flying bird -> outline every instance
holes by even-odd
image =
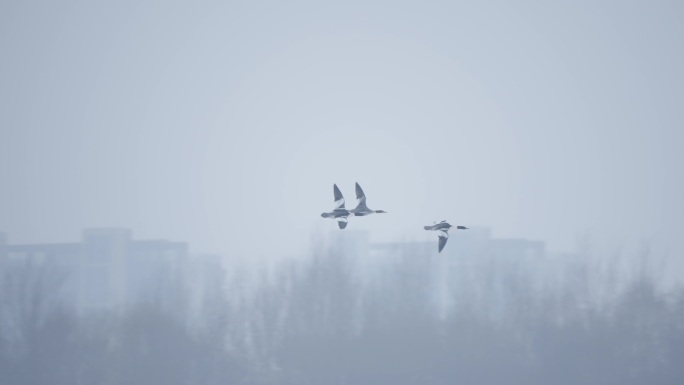
[[[348,211],[355,216],[365,216],[376,213],[387,213],[382,210],[372,210],[367,207],[366,202],[366,197],[362,189],[357,182],[355,186],[356,193],[356,197],[358,202],[357,206],[353,209]]]
[[[448,232],[450,228],[455,227],[450,224],[444,220],[429,226],[424,226],[424,230],[438,231],[438,252],[441,252],[445,246],[449,236]],[[464,230],[469,228],[463,226],[455,226],[457,230]]]
[[[333,187],[334,197],[334,207],[333,211],[320,214],[324,218],[328,218],[335,219],[340,229],[344,229],[347,225],[347,219],[351,212],[345,208],[345,201],[343,196],[341,192],[335,183]]]

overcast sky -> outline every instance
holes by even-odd
[[[454,224],[491,227],[496,236],[546,240],[550,250],[572,251],[578,234],[625,248],[648,241],[670,251],[678,248],[684,227],[684,72],[684,3],[676,1],[593,1],[341,2],[332,5],[310,2],[30,1],[0,2],[0,231],[8,232],[11,242],[76,241],[85,226],[122,226],[132,228],[136,238],[163,238],[189,241],[193,250],[248,255],[294,253],[307,248],[312,238],[336,229],[335,222],[319,217],[333,205],[332,184],[337,182],[350,205],[354,203],[354,181],[364,186],[370,208],[387,210],[389,214],[351,219],[347,229],[369,230],[373,240],[433,239],[421,226],[446,218]]]

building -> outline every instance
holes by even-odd
[[[450,238],[447,245],[441,254],[446,256],[471,257],[478,257],[489,256],[499,258],[509,258],[542,257],[546,251],[544,242],[521,239],[494,238],[490,228],[472,228],[465,231],[450,230]],[[380,256],[389,254],[394,255],[425,256],[437,254],[437,235],[433,234],[433,241],[410,241],[372,244],[370,248],[372,255]]]
[[[84,230],[81,242],[40,244],[8,245],[4,234],[0,234],[0,278],[7,271],[24,268],[41,269],[48,272],[51,277],[57,277],[59,296],[65,303],[74,305],[80,313],[100,310],[121,309],[134,302],[152,298],[161,292],[170,281],[179,278],[179,263],[188,258],[188,248],[186,243],[161,240],[132,240],[131,230],[119,228],[97,228]]]
[[[352,259],[358,267],[356,278],[362,290],[389,282],[400,274],[402,284],[418,292],[424,289],[429,290],[431,304],[439,318],[443,319],[462,303],[467,303],[462,299],[488,293],[493,295],[484,301],[492,309],[492,314],[502,314],[507,299],[510,294],[506,286],[511,282],[517,282],[515,278],[521,276],[540,278],[541,270],[536,268],[537,263],[546,260],[545,242],[522,239],[494,238],[490,228],[472,228],[465,231],[451,231],[449,240],[444,250],[438,254],[438,238],[436,234],[416,240],[381,243],[372,243],[364,234],[354,234],[352,247],[341,248],[334,242],[329,243],[330,248]],[[530,266],[535,266],[534,272],[526,271]]]

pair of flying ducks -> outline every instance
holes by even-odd
[[[345,201],[343,195],[335,183],[334,186],[334,198],[335,206],[333,211],[320,214],[324,218],[330,218],[336,220],[340,229],[346,228],[349,216],[365,216],[377,213],[387,213],[382,210],[372,210],[367,207],[365,194],[359,184],[356,182],[356,196],[358,203],[354,209],[348,211],[345,207]]]
[[[369,209],[366,203],[366,197],[360,185],[356,183],[355,187],[358,204],[354,209],[348,210],[345,207],[345,201],[343,195],[335,183],[333,187],[335,205],[333,211],[320,214],[324,218],[328,218],[336,220],[340,229],[346,228],[349,216],[365,216],[377,213],[387,213],[382,210],[373,210]],[[438,231],[438,252],[442,251],[449,237],[448,232],[451,227],[461,230],[469,229],[464,226],[453,226],[444,220],[429,226],[424,226],[425,230]]]

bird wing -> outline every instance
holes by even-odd
[[[334,184],[334,201],[335,205],[334,209],[346,208],[345,207],[345,201],[343,196],[341,192],[336,184]]]
[[[357,203],[360,205],[362,205],[362,203],[365,207],[366,197],[361,187],[357,182],[355,185],[355,187],[356,197],[359,202]]]
[[[355,213],[367,211],[369,211],[369,210],[366,204],[366,197],[362,189],[358,183],[357,182],[355,186],[357,202],[357,206],[352,210],[351,211]]]
[[[445,246],[447,242],[448,238],[448,233],[445,231],[441,231],[439,235],[438,236],[438,252],[441,252]]]
[[[339,228],[342,229],[346,228],[348,221],[346,217],[339,217],[337,218],[336,218]]]

